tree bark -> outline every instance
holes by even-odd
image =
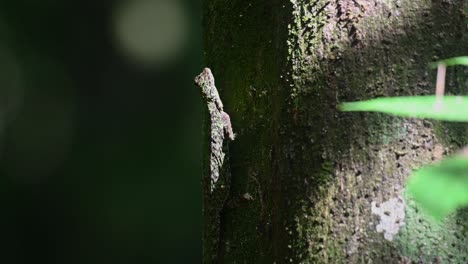
[[[212,69],[225,109],[230,115],[237,137],[230,147],[231,176],[229,194],[217,228],[204,228],[205,262],[234,263],[466,263],[468,259],[468,211],[463,209],[439,223],[430,220],[404,193],[404,182],[413,169],[430,163],[468,143],[467,125],[394,117],[373,113],[340,113],[336,107],[340,102],[361,100],[384,96],[425,95],[435,93],[435,72],[427,67],[429,61],[468,54],[466,4],[461,0],[418,0],[374,1],[354,0],[316,1],[294,0],[290,2],[277,0],[231,1],[205,0],[203,20],[206,66]],[[462,67],[447,68],[447,94],[467,94],[467,70]],[[219,241],[215,250],[212,241]]]

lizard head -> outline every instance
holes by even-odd
[[[195,77],[195,83],[202,88],[208,86],[214,86],[214,78],[209,68],[205,68],[201,74]]]

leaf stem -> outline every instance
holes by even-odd
[[[443,63],[439,63],[438,66],[437,71],[436,90],[436,102],[435,107],[438,112],[441,109],[442,105],[442,100],[444,96],[445,84],[446,69],[446,65]]]

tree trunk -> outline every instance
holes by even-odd
[[[468,54],[466,4],[460,0],[401,0],[389,1],[339,0],[331,1],[229,0],[205,0],[203,17],[206,66],[212,69],[226,112],[230,114],[237,137],[230,147],[231,178],[229,196],[220,215],[219,228],[204,228],[205,262],[232,263],[412,263],[468,263],[468,212],[461,210],[440,223],[435,222],[418,210],[417,206],[403,194],[405,181],[412,170],[450,153],[468,143],[467,125],[395,117],[374,113],[341,113],[336,108],[340,102],[361,100],[384,96],[425,95],[435,93],[435,72],[427,67],[427,63],[439,59]],[[447,92],[454,94],[468,93],[466,67],[450,67],[447,73]]]

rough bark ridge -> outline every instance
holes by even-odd
[[[228,263],[355,263],[438,262],[465,263],[468,257],[467,234],[468,213],[462,210],[438,225],[420,213],[412,201],[406,202],[403,191],[404,182],[411,170],[449,153],[468,142],[466,124],[450,124],[391,117],[379,114],[339,113],[336,109],[337,103],[383,96],[430,94],[434,92],[435,72],[427,69],[427,63],[436,59],[468,54],[466,27],[465,2],[460,0],[429,1],[425,0],[367,1],[353,0],[317,1],[295,0],[288,4],[278,0],[239,1],[204,0],[204,32],[206,52],[206,64],[216,72],[221,95],[238,131],[237,143],[231,150],[232,183],[231,194],[224,216],[221,261]],[[468,92],[465,67],[448,68],[448,93],[460,94]]]

